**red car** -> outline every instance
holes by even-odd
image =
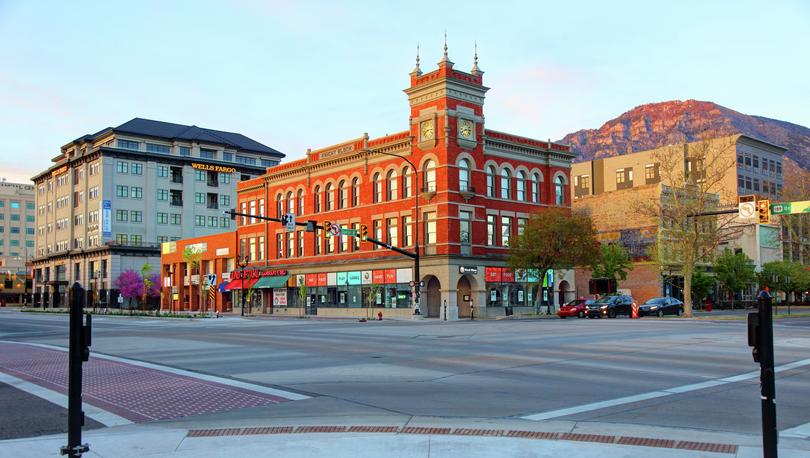
[[[596,302],[593,300],[580,298],[571,301],[561,307],[557,313],[558,316],[563,319],[575,316],[579,318],[584,318],[587,314],[587,305]]]

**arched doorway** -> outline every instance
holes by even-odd
[[[441,304],[440,281],[434,276],[425,276],[426,282],[425,301],[428,317],[440,317]]]
[[[559,285],[558,298],[558,305],[560,306],[564,305],[567,301],[566,300],[566,292],[567,292],[569,288],[569,284],[566,280],[562,280]]]
[[[470,298],[472,297],[470,280],[468,275],[464,275],[459,278],[457,286],[457,296],[458,317],[461,318],[471,318],[471,313]]]

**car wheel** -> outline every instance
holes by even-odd
[[[676,311],[676,316],[680,317],[682,313],[682,309],[678,308]]]
[[[659,318],[664,316],[664,311],[661,309],[659,309],[657,315]]]
[[[614,318],[616,317],[616,313],[615,310],[609,310],[608,313],[608,317],[610,318]]]
[[[565,316],[561,316],[563,315],[559,316],[561,319],[565,319],[567,317]]]
[[[584,312],[580,311],[578,314],[578,318],[584,318]]]

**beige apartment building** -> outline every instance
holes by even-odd
[[[678,271],[676,253],[667,252],[666,228],[635,213],[633,203],[641,199],[656,199],[663,205],[666,200],[661,192],[671,185],[662,176],[660,158],[664,155],[676,155],[676,166],[684,168],[681,176],[692,176],[699,180],[705,168],[699,159],[694,159],[699,150],[713,149],[731,165],[722,178],[721,192],[717,196],[720,205],[729,208],[736,206],[738,196],[752,194],[761,199],[777,200],[782,193],[784,148],[744,135],[735,135],[711,140],[707,143],[695,142],[577,163],[572,166],[572,193],[574,209],[586,209],[591,212],[601,242],[619,243],[626,248],[634,259],[634,269],[622,285],[628,289],[641,292],[637,301],[660,295],[678,296],[682,281]],[[735,222],[739,235],[723,246],[746,253],[753,260],[758,268],[764,263],[783,259],[778,224],[761,225],[748,221]],[[589,272],[578,270],[576,282],[579,294],[586,294]],[[653,257],[649,251],[654,248],[658,250]],[[650,258],[668,261],[660,263]]]
[[[34,177],[36,218],[33,298],[35,306],[56,307],[65,304],[67,287],[77,281],[101,303],[117,304],[118,295],[113,282],[126,269],[140,270],[144,264],[150,264],[156,274],[160,270],[160,243],[232,230],[231,220],[221,212],[236,205],[236,183],[264,174],[267,167],[276,166],[285,155],[241,134],[151,120],[136,118],[124,124],[81,137],[63,146],[50,167]]]

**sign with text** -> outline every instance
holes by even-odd
[[[112,238],[111,222],[111,200],[102,200],[101,205],[100,213],[102,233],[102,237],[105,239]]]
[[[236,279],[240,279],[244,278],[249,279],[256,279],[261,277],[274,276],[282,276],[287,275],[287,269],[281,269],[259,270],[252,269],[242,271],[238,270],[231,273],[231,278]]]
[[[287,306],[287,292],[286,288],[273,288],[273,306]]]
[[[234,173],[238,171],[235,167],[231,167],[212,164],[200,163],[192,163],[192,168],[200,170],[219,172],[226,173]]]

